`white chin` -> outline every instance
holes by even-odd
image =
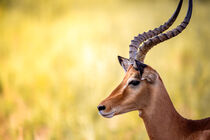
[[[115,112],[108,113],[104,113],[100,111],[99,110],[99,114],[104,117],[107,118],[112,118],[114,116]]]

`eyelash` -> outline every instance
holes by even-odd
[[[139,85],[140,81],[135,80],[131,80],[133,81],[130,81],[128,85],[132,85],[135,86]]]

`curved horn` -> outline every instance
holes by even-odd
[[[137,35],[139,36],[134,37],[134,40],[132,40],[130,45],[129,46],[129,58],[132,64],[134,62],[139,45],[146,40],[163,32],[166,30],[173,24],[177,17],[180,11],[183,1],[184,0],[180,0],[176,10],[170,19],[162,25],[157,28],[156,28],[152,30],[147,31],[149,32],[144,32],[144,33]]]
[[[143,45],[139,47],[139,50],[137,54],[136,59],[142,62],[143,62],[146,55],[149,50],[154,46],[160,43],[176,36],[182,32],[187,26],[188,25],[191,18],[193,5],[192,2],[192,0],[189,0],[189,3],[188,10],[183,22],[182,23],[172,30],[165,33],[163,33],[152,38],[142,44]]]

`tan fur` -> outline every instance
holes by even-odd
[[[106,106],[106,109],[100,112],[102,116],[110,118],[116,115],[128,112],[135,110],[139,111],[140,115],[143,120],[149,136],[151,140],[210,140],[210,117],[202,120],[189,120],[182,117],[175,109],[166,90],[162,81],[158,74],[155,70],[148,66],[144,70],[143,76],[140,76],[140,73],[131,65],[128,69],[126,74],[123,80],[111,94],[104,100],[99,104]],[[134,87],[128,84],[131,79],[137,79],[142,81],[138,86]]]

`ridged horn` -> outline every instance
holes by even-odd
[[[192,12],[193,4],[192,0],[189,0],[189,3],[188,10],[183,22],[175,28],[174,29],[169,31],[165,33],[161,33],[161,34],[156,36],[152,38],[147,40],[147,41],[142,44],[143,45],[139,47],[139,50],[136,57],[136,60],[138,60],[142,62],[143,62],[146,55],[149,50],[154,46],[169,39],[174,37],[181,33],[187,26],[189,23],[191,18]]]
[[[182,6],[183,0],[180,0],[175,12],[174,13],[169,20],[162,25],[157,28],[156,28],[152,30],[147,31],[149,32],[145,32],[141,34],[140,33],[137,37],[136,35],[132,41],[131,39],[131,44],[129,46],[129,58],[132,64],[134,61],[140,44],[148,39],[160,34],[161,33],[168,29],[174,22],[176,19],[180,11]]]

